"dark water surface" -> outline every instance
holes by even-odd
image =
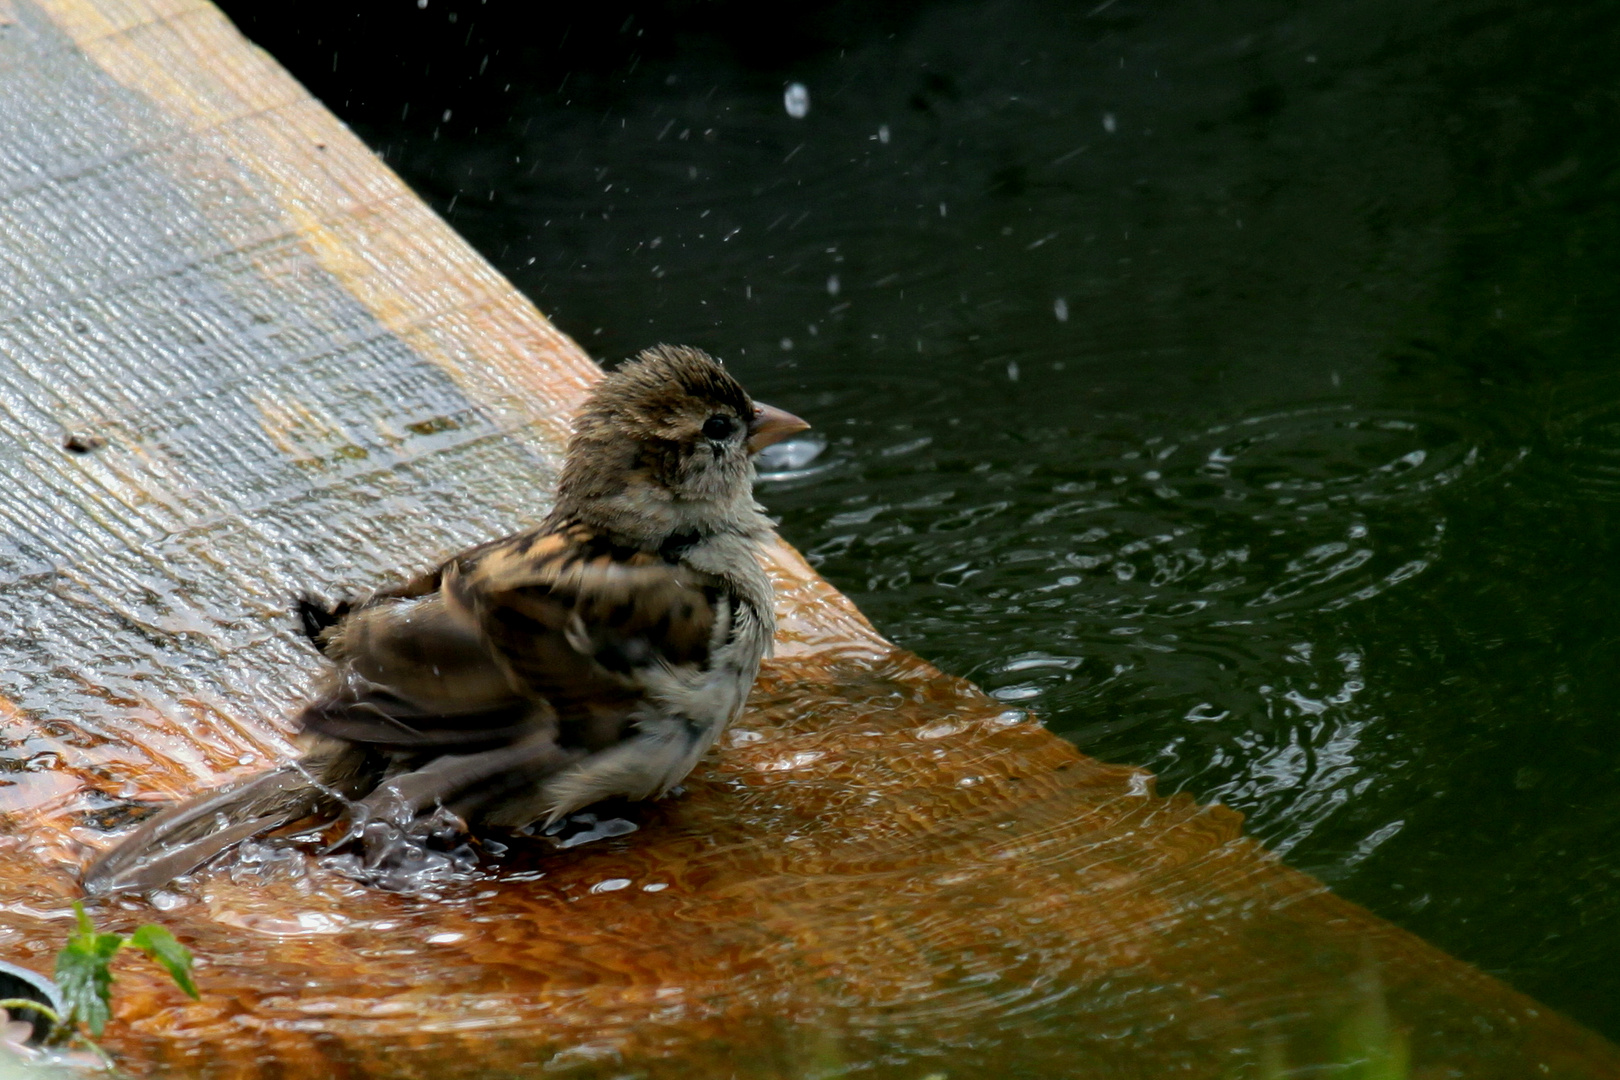
[[[1620,4],[1449,2],[919,3],[899,6],[607,5],[540,24],[528,5],[417,0],[334,20],[320,4],[224,4],[244,30],[274,52],[569,333],[601,358],[618,359],[655,340],[697,343],[727,358],[759,396],[813,420],[828,450],[798,476],[762,486],[786,534],[895,641],[1035,712],[1093,756],[1152,767],[1161,786],[1241,809],[1255,835],[1346,895],[1608,1034],[1620,1038],[1620,824],[1616,534],[1620,513]],[[788,115],[785,86],[808,89],[808,114]]]

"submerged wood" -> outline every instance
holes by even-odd
[[[783,627],[778,655],[729,743],[694,775],[685,797],[643,809],[637,834],[557,852],[514,846],[490,880],[416,898],[368,890],[316,865],[221,869],[153,902],[107,901],[96,914],[111,927],[159,917],[199,954],[203,1001],[193,1004],[140,969],[123,974],[113,1047],[136,1075],[454,1077],[569,1069],[571,1075],[722,1076],[1281,1076],[1306,1065],[1365,1062],[1363,1076],[1586,1077],[1620,1073],[1614,1046],[1331,893],[1242,837],[1237,813],[1155,794],[1147,773],[1093,761],[1019,714],[883,641],[846,601],[785,546],[774,554]],[[284,614],[296,589],[358,587],[543,515],[570,412],[597,369],[337,122],[208,5],[192,0],[0,0],[0,817],[0,953],[42,969],[65,935],[80,866],[127,821],[129,801],[190,791],[289,757],[287,720],[317,663]]]

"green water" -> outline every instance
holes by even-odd
[[[1613,1037],[1620,1036],[1620,798],[1616,791],[1620,470],[1620,5],[1457,2],[958,4],[756,10],[740,4],[604,8],[540,26],[513,9],[439,1],[356,23],[225,5],[568,332],[605,359],[663,340],[700,344],[727,358],[758,395],[811,418],[830,445],[802,476],[761,486],[785,533],[893,639],[1038,715],[1093,756],[1150,766],[1170,789],[1240,808],[1256,836],[1355,900]],[[791,80],[808,88],[809,114],[789,117],[782,94]]]

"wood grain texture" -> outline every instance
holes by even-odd
[[[487,881],[449,886],[435,899],[379,893],[297,859],[258,874],[239,864],[166,898],[158,916],[203,957],[195,1004],[133,966],[123,977],[114,1047],[136,1075],[501,1076],[544,1071],[610,1076],[1280,1076],[1309,1064],[1407,1060],[1411,1077],[1620,1076],[1617,1050],[1496,981],[1343,901],[1242,838],[1238,814],[1156,794],[1144,772],[1098,763],[972,688],[891,647],[789,548],[773,555],[782,624],[779,651],[740,726],[677,799],[645,809],[637,834],[557,853],[514,847]],[[317,664],[285,613],[296,590],[359,587],[544,516],[569,415],[598,369],[290,78],[206,4],[185,0],[0,0],[0,815],[0,952],[43,968],[66,930],[78,869],[136,802],[246,774],[288,755],[287,721]],[[154,917],[151,908],[126,900],[98,911],[114,927]],[[107,440],[85,455],[62,449],[75,432]]]

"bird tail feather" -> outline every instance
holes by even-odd
[[[253,777],[206,792],[155,815],[117,845],[94,860],[83,874],[83,887],[92,895],[156,888],[200,866],[240,842],[319,812],[335,816],[344,801],[364,786],[368,754],[354,747],[330,748]]]

